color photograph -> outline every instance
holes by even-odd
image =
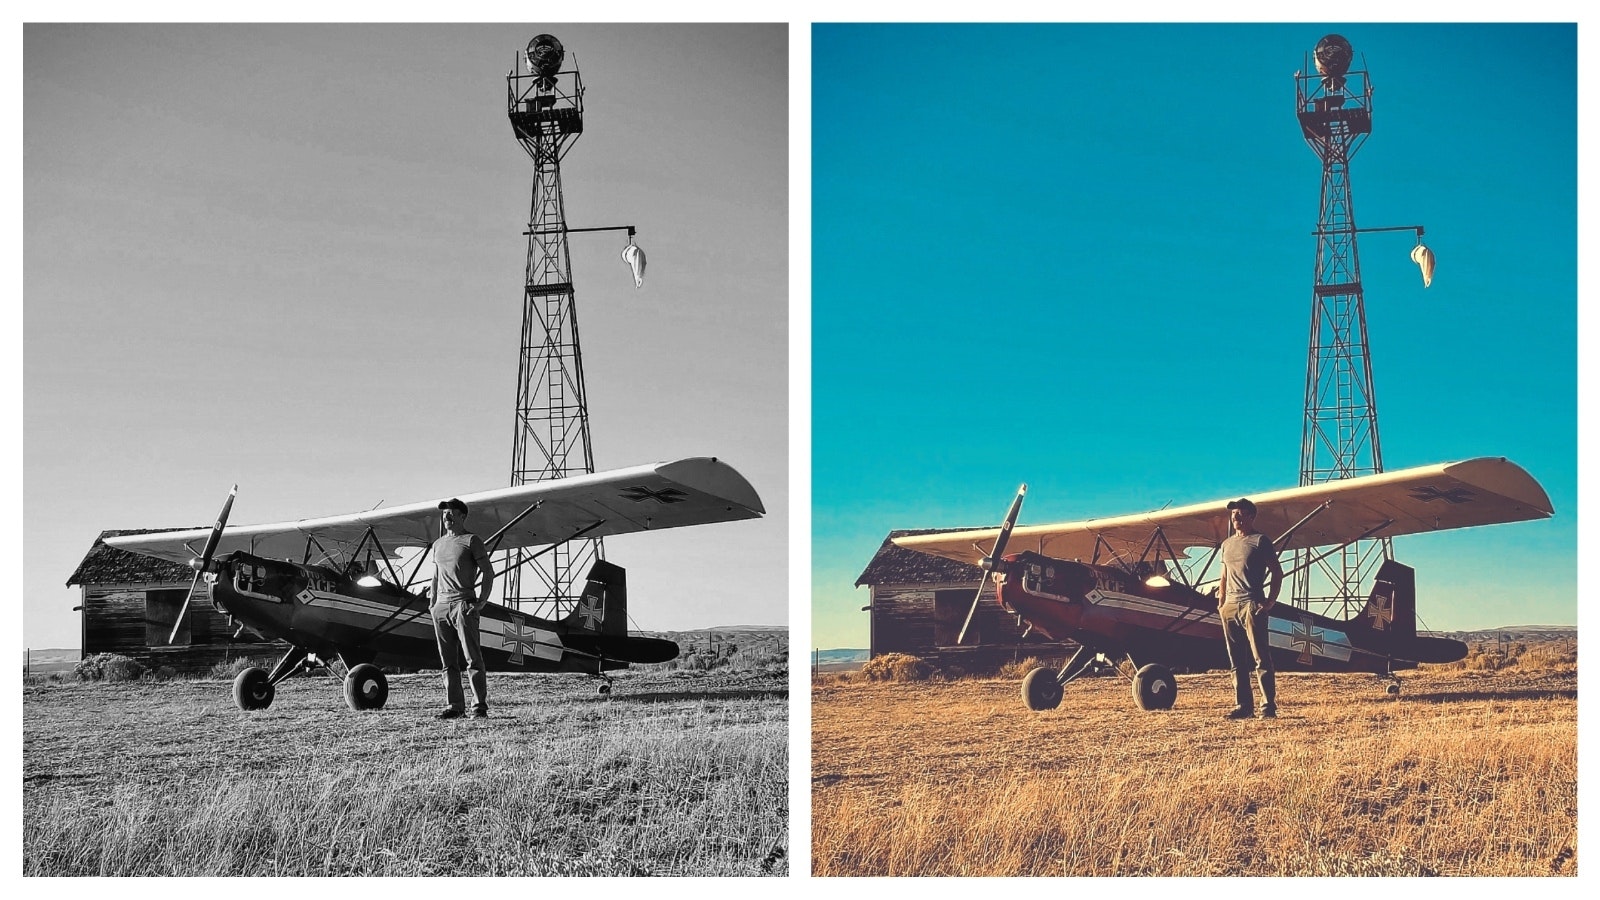
[[[815,25],[812,31],[812,874],[818,876],[1571,876],[1577,871],[1577,28],[1570,24]]]

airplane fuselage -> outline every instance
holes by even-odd
[[[214,560],[215,578],[208,589],[212,606],[267,637],[281,639],[328,660],[337,655],[349,666],[365,663],[401,668],[438,668],[440,658],[427,598],[385,581],[369,586],[328,567],[270,559],[238,551]],[[597,672],[625,668],[632,662],[658,662],[674,657],[678,648],[672,642],[658,639],[598,634],[571,624],[531,616],[499,604],[487,603],[480,615],[480,642],[486,670],[505,672]]]
[[[1006,556],[1004,570],[997,577],[997,597],[1004,608],[1026,620],[1037,631],[1054,640],[1074,640],[1114,658],[1129,654],[1138,665],[1156,661],[1175,669],[1195,671],[1229,667],[1216,600],[1174,580],[1154,585],[1119,568],[1053,559],[1030,551]],[[1358,671],[1381,673],[1415,666],[1416,660],[1439,661],[1465,654],[1465,645],[1444,639],[1415,637],[1385,647],[1361,619],[1335,620],[1279,602],[1269,612],[1269,644],[1277,670]]]

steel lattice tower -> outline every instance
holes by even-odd
[[[1365,70],[1349,71],[1353,54],[1349,43],[1336,34],[1321,39],[1313,53],[1315,73],[1308,66],[1296,75],[1298,118],[1306,141],[1322,162],[1322,182],[1305,394],[1299,484],[1308,485],[1383,471],[1376,398],[1373,385],[1350,178],[1350,160],[1371,131],[1371,86]],[[1362,607],[1362,587],[1381,562],[1393,556],[1389,538],[1358,541],[1317,562],[1311,549],[1295,551],[1292,600],[1297,607],[1343,618]]]
[[[517,386],[511,486],[593,472],[594,468],[561,178],[561,159],[583,131],[583,87],[577,68],[561,69],[564,56],[560,43],[548,34],[536,36],[508,76],[508,115],[516,137],[533,162],[533,181],[528,226],[520,357]],[[603,553],[602,540],[577,538],[536,553],[524,550],[510,550],[503,591],[504,603],[546,618],[559,618],[572,610],[576,592],[572,586]],[[529,74],[520,74],[525,59]]]

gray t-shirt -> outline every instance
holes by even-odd
[[[1265,586],[1271,560],[1276,559],[1276,552],[1270,539],[1260,532],[1248,535],[1234,534],[1224,541],[1221,550],[1226,588],[1225,599],[1230,606],[1247,600],[1256,603],[1266,602]]]
[[[446,533],[434,542],[432,552],[437,570],[435,603],[453,600],[477,601],[476,583],[481,572],[493,570],[483,539],[474,534],[467,533],[458,535]]]

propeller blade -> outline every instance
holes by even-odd
[[[973,619],[983,592],[984,586],[992,571],[999,571],[1002,564],[1001,558],[1019,513],[1027,487],[1025,483],[1021,485],[1009,509],[988,559],[988,565],[958,636],[957,645],[962,644]]]
[[[228,496],[208,538],[200,560],[190,562],[196,569],[195,576],[181,606],[172,631],[169,636],[169,644],[174,642],[185,620],[192,597],[204,574],[209,568],[214,554],[226,525],[237,491],[237,483],[230,488]]]

